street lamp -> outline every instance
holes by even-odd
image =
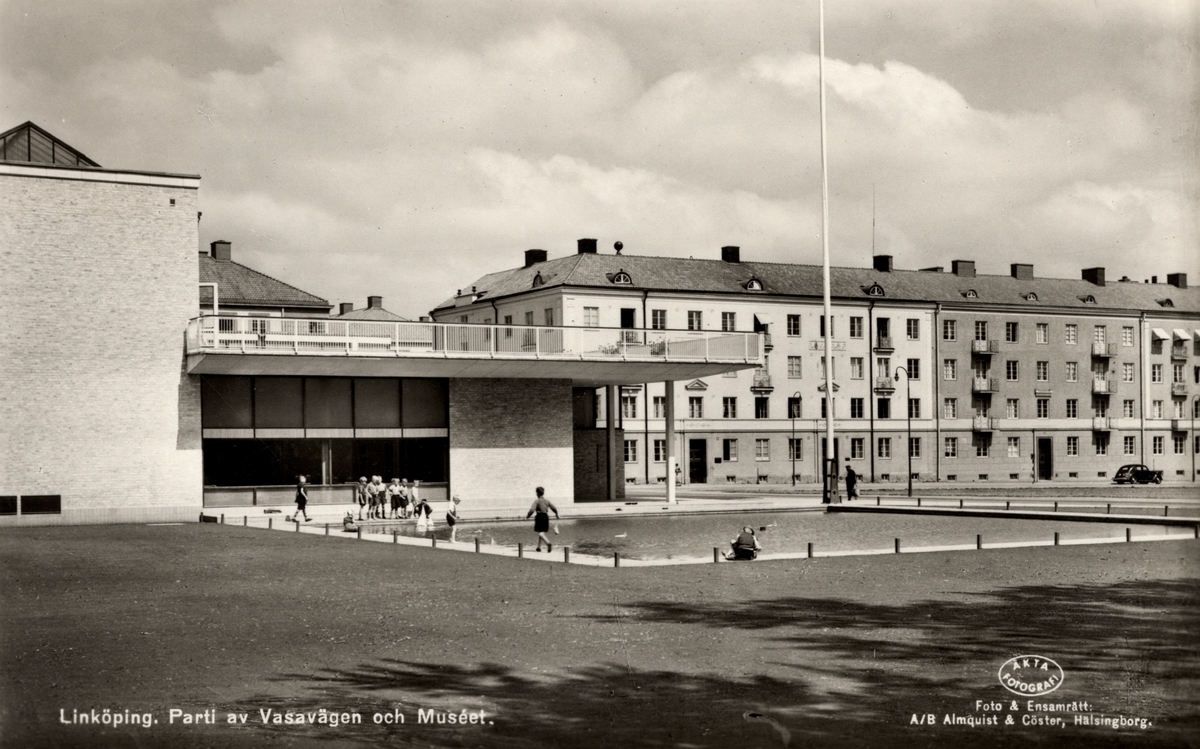
[[[796,482],[796,458],[797,448],[795,424],[799,407],[799,402],[800,394],[797,390],[792,396],[788,405],[790,414],[792,431],[790,448],[792,468],[792,485],[795,486]]]
[[[1200,395],[1195,395],[1192,399],[1193,407],[1191,411],[1191,431],[1192,443],[1191,447],[1192,461],[1191,479],[1193,483],[1196,481],[1196,444],[1195,421],[1197,401],[1200,400]]]
[[[910,498],[912,495],[912,454],[911,431],[911,420],[912,416],[911,403],[911,378],[908,371],[905,367],[901,366],[896,369],[897,377],[900,372],[904,372],[906,381],[906,399],[907,429],[907,442],[908,468],[907,493]]]

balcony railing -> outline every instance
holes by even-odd
[[[774,346],[773,347],[772,336],[769,334],[763,334],[763,349],[765,352],[769,352],[773,350]]]
[[[1110,358],[1117,355],[1117,344],[1113,343],[1093,342],[1092,347],[1092,356],[1099,358]]]
[[[877,377],[875,380],[875,390],[878,392],[893,392],[895,389],[895,384],[893,378],[889,377]]]
[[[1172,383],[1171,388],[1171,393],[1173,397],[1184,397],[1188,395],[1187,383]]]
[[[1104,432],[1111,431],[1112,427],[1113,418],[1106,416],[1098,416],[1092,418],[1092,430]]]
[[[980,378],[978,377],[973,379],[972,391],[976,393],[994,393],[999,391],[999,380],[995,378]]]
[[[460,324],[455,323],[347,321],[334,318],[274,318],[209,315],[188,321],[187,350],[190,355],[215,352],[272,355],[405,357],[528,358],[659,361],[754,361],[761,358],[760,333],[699,331]]]
[[[880,352],[889,352],[894,351],[893,340],[891,336],[879,336],[876,338],[875,351]]]
[[[1102,378],[1094,378],[1092,384],[1092,390],[1093,394],[1102,395],[1107,395],[1116,394],[1118,387],[1118,382],[1116,379]]]
[[[972,422],[972,427],[973,431],[984,432],[990,432],[997,430],[997,418],[986,416],[974,416]]]
[[[1172,346],[1171,357],[1174,360],[1186,360],[1188,357],[1188,353],[1186,345],[1179,345],[1177,344]]]
[[[999,342],[994,338],[989,340],[973,340],[971,343],[971,350],[972,354],[981,355],[990,355],[999,353]]]
[[[764,372],[755,372],[753,378],[751,385],[751,391],[768,392],[773,390],[772,380],[770,375]]]

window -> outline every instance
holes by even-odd
[[[921,458],[921,437],[912,437],[908,439],[909,451],[909,457],[914,458]]]
[[[974,325],[975,331],[975,340],[987,340],[988,332],[988,323],[985,321],[975,321]]]
[[[861,357],[851,357],[850,361],[851,371],[850,375],[852,379],[863,379],[865,370],[864,365],[864,359]]]
[[[887,437],[881,437],[877,439],[877,457],[883,459],[891,459],[891,438]]]
[[[826,379],[825,362],[825,357],[822,356],[820,360],[820,377],[823,382]],[[836,379],[836,364],[837,358],[834,356],[832,370],[830,374],[831,379]]]
[[[1017,322],[1005,322],[1005,342],[1010,343],[1015,343],[1019,342],[1019,331]]]
[[[1036,400],[1037,418],[1042,419],[1049,418],[1049,398],[1039,398]]]
[[[876,362],[876,370],[881,377],[892,377],[893,375],[890,368],[890,357],[877,357]]]
[[[1066,399],[1066,417],[1071,419],[1078,418],[1078,399]]]
[[[703,397],[693,396],[689,398],[689,417],[695,419],[699,419],[703,418]]]
[[[1163,364],[1151,364],[1151,383],[1163,383]]]
[[[1184,418],[1185,408],[1185,400],[1173,400],[1174,412],[1174,418],[1179,419]]]
[[[724,438],[722,444],[722,457],[725,462],[738,462],[738,440],[735,438]]]
[[[819,336],[824,338],[825,334],[825,316],[821,315],[819,319]],[[835,326],[831,320],[830,327],[830,331],[829,333],[830,337],[835,336]],[[832,321],[832,315],[831,318]]]
[[[1151,342],[1151,354],[1156,355],[1161,355],[1163,352],[1163,344],[1161,339],[1153,338]]]
[[[770,438],[760,438],[755,440],[755,460],[759,462],[770,461]]]
[[[991,434],[978,434],[973,437],[976,457],[989,457],[990,453],[991,439]]]
[[[1131,347],[1134,345],[1134,328],[1131,326],[1124,326],[1122,329],[1122,346]]]
[[[1008,360],[1006,363],[1006,381],[1017,381],[1019,372],[1019,362],[1015,360]]]
[[[665,418],[666,402],[665,396],[653,396],[653,418]]]
[[[701,311],[688,311],[687,316],[687,330],[702,330],[702,315]]]
[[[821,407],[821,418],[823,419],[827,418],[827,408],[828,398],[822,397],[820,401]]]
[[[877,398],[877,408],[876,410],[877,418],[882,419],[890,419],[890,398]]]
[[[1010,419],[1015,419],[1019,418],[1019,399],[1009,398],[1006,402],[1006,417]]]
[[[948,458],[956,458],[958,455],[958,438],[954,437],[946,437],[944,440],[944,448],[943,457]]]
[[[908,417],[914,419],[920,419],[921,415],[920,398],[908,398]]]
[[[1173,450],[1174,454],[1181,455],[1186,453],[1186,434],[1180,433],[1172,434],[1173,440]]]
[[[1094,329],[1094,343],[1101,344],[1105,344],[1107,340],[1106,331],[1106,326],[1098,325]]]
[[[793,396],[788,398],[788,418],[801,418],[802,412],[802,398],[798,396]]]
[[[850,418],[855,419],[860,419],[864,417],[864,398],[850,398]]]
[[[1007,458],[1020,458],[1020,437],[1007,437]]]
[[[957,329],[956,320],[943,320],[942,331],[942,337],[944,341],[956,341],[957,337]]]
[[[1078,456],[1079,452],[1079,440],[1078,436],[1068,436],[1066,439],[1066,452],[1067,456]]]
[[[653,439],[653,461],[656,463],[664,463],[666,459],[666,439]]]
[[[629,419],[637,419],[637,395],[621,395],[622,418]]]
[[[1048,381],[1048,377],[1049,361],[1038,361],[1036,364],[1036,380],[1040,382]]]
[[[1134,400],[1130,399],[1123,400],[1122,413],[1123,418],[1135,418],[1134,407]]]
[[[1131,436],[1123,436],[1123,454],[1129,456],[1134,455],[1136,446],[1135,437]]]
[[[852,316],[850,319],[850,332],[849,334],[850,338],[856,338],[860,339],[863,338],[863,317]]]
[[[1066,344],[1073,345],[1077,344],[1078,340],[1078,326],[1075,324],[1067,324],[1065,327],[1065,334],[1064,339]]]
[[[1109,433],[1101,433],[1094,433],[1092,438],[1095,456],[1105,456],[1108,454],[1109,440]]]
[[[956,380],[957,376],[957,359],[945,359],[943,363],[943,376],[945,380]]]
[[[801,336],[801,330],[800,315],[796,314],[788,314],[786,320],[787,336]]]
[[[534,311],[525,311],[525,326],[534,326]]]
[[[755,398],[755,419],[769,419],[769,397],[760,396]]]
[[[1035,339],[1037,344],[1048,344],[1049,340],[1048,323],[1037,323],[1035,331],[1036,337]]]
[[[583,307],[583,323],[584,327],[594,328],[599,326],[599,307]],[[511,316],[505,316],[505,324],[511,324]]]
[[[865,442],[864,438],[859,437],[850,439],[850,458],[853,460],[863,459],[865,456]]]
[[[1151,418],[1158,419],[1164,418],[1164,401],[1160,400],[1154,400],[1152,403],[1152,414]]]
[[[1124,382],[1134,382],[1134,364],[1130,362],[1122,363],[1122,378]]]
[[[657,330],[665,330],[667,327],[667,314],[666,310],[656,309],[651,311],[651,328]]]
[[[1161,436],[1154,436],[1152,442],[1152,453],[1155,455],[1162,455],[1164,452],[1164,438]]]
[[[638,459],[637,440],[633,439],[624,440],[624,462],[629,463],[635,463]]]
[[[907,359],[906,370],[911,380],[920,380],[920,359],[912,358]]]
[[[721,312],[721,330],[724,332],[732,332],[736,330],[736,313],[732,312]]]
[[[943,406],[943,418],[950,419],[956,419],[958,411],[956,398],[945,398]]]
[[[787,356],[787,376],[791,379],[800,379],[802,376],[802,356]]]
[[[549,326],[555,326],[555,310],[552,308],[545,308],[543,311],[544,325]]]
[[[914,341],[920,339],[920,323],[919,319],[910,318],[906,320],[906,334],[907,340]]]
[[[803,439],[789,438],[788,443],[789,460],[794,461],[798,461],[803,460]]]
[[[1175,384],[1182,384],[1185,382],[1184,375],[1184,365],[1180,364],[1173,364],[1173,377],[1172,382]]]
[[[737,397],[723,397],[723,418],[730,419],[737,419]]]

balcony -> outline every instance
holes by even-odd
[[[1111,358],[1117,356],[1117,343],[1112,343],[1093,342],[1091,355],[1096,358]]]
[[[999,380],[995,378],[982,378],[978,377],[973,379],[972,391],[976,393],[994,393],[999,391]]]
[[[1190,431],[1194,422],[1194,419],[1175,418],[1171,420],[1171,427],[1172,431]]]
[[[774,346],[772,340],[772,335],[763,333],[763,350],[768,353],[773,350]]]
[[[773,392],[773,388],[771,376],[767,373],[759,371],[755,371],[751,386],[751,391],[757,393],[761,393],[765,394]]]
[[[892,377],[876,377],[874,389],[876,393],[893,393],[895,390],[895,383]]]
[[[1187,346],[1176,344],[1172,346],[1171,355],[1172,360],[1179,361],[1188,360],[1188,355]]]
[[[988,356],[999,353],[999,342],[995,339],[989,340],[973,340],[971,343],[971,353],[975,355]]]
[[[1105,432],[1111,431],[1113,422],[1112,417],[1102,416],[1098,416],[1092,418],[1092,431]]]
[[[1094,378],[1092,382],[1092,393],[1098,395],[1111,395],[1116,393],[1118,388],[1118,382],[1116,379],[1102,378]]]
[[[972,430],[978,432],[991,432],[997,430],[997,419],[993,417],[983,416],[974,416],[972,422]]]
[[[878,336],[876,339],[874,351],[878,353],[889,353],[894,351],[893,339],[889,336]]]
[[[189,372],[201,374],[302,374],[336,376],[512,377],[559,377],[580,383],[601,382],[610,384],[692,378],[763,364],[759,334],[744,332],[661,330],[411,322],[346,321],[335,318],[296,318],[208,315],[190,320],[185,334]],[[300,357],[303,363],[287,361]]]
[[[1172,383],[1171,388],[1171,393],[1172,397],[1186,397],[1188,394],[1187,383]]]

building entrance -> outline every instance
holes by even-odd
[[[689,439],[689,483],[706,483],[707,477],[707,439]]]
[[[1037,472],[1039,480],[1050,480],[1053,476],[1052,438],[1037,438]]]

